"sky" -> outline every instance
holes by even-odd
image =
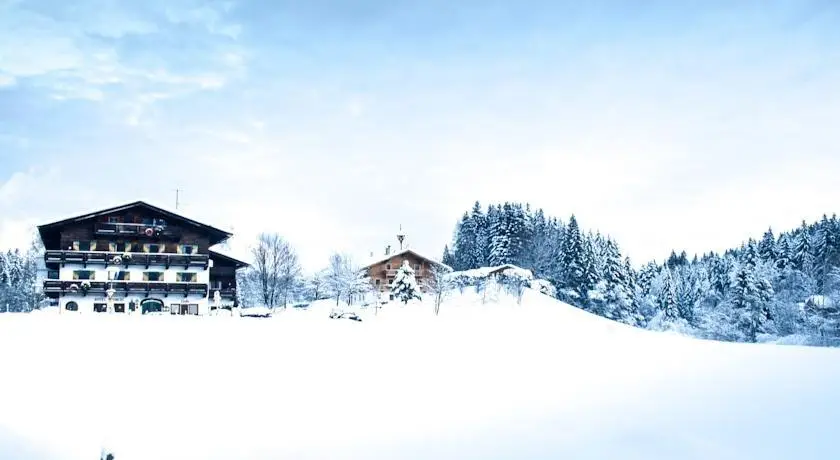
[[[661,260],[673,249],[697,252],[725,249],[773,228],[781,231],[838,211],[840,163],[840,5],[832,1],[682,1],[619,2],[383,0],[335,1],[65,0],[0,0],[0,247],[27,245],[33,226],[140,199],[172,210],[180,188],[179,213],[235,233],[230,251],[244,258],[259,231],[277,232],[294,244],[307,271],[322,268],[332,252],[382,253],[402,225],[411,248],[439,258],[459,218],[475,202],[521,201],[565,219],[574,212],[583,228],[610,234],[634,261]]]

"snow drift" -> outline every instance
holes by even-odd
[[[719,343],[635,329],[595,316],[528,289],[520,304],[509,295],[477,296],[468,289],[447,299],[436,318],[428,303],[389,304],[376,313],[361,311],[363,322],[327,318],[333,301],[316,302],[305,310],[288,310],[266,320],[231,317],[133,317],[109,315],[0,315],[0,370],[0,458],[89,460],[108,447],[118,460],[332,458],[399,459],[670,459],[824,458],[835,449],[834,432],[840,417],[840,397],[834,383],[840,380],[840,350],[768,345]]]

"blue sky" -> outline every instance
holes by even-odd
[[[402,223],[414,248],[438,257],[460,214],[475,201],[524,200],[555,215],[577,214],[583,226],[611,233],[636,261],[665,257],[672,247],[698,251],[730,247],[768,227],[787,228],[837,210],[836,178],[840,176],[840,9],[835,2],[646,2],[408,1],[113,1],[0,0],[0,246],[25,244],[31,225],[139,199],[172,208],[177,187],[182,189],[182,213],[235,231],[234,251],[242,254],[258,231],[279,231],[296,245],[308,269],[320,268],[335,249],[356,254],[382,250]]]

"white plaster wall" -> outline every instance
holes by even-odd
[[[66,310],[67,303],[74,300],[79,306],[78,312],[83,314],[94,313],[93,307],[95,303],[105,303],[104,296],[97,294],[89,294],[85,296],[78,294],[67,294],[59,297],[59,306],[61,310],[61,314],[72,314],[77,312],[71,312]],[[199,296],[193,295],[186,297],[182,295],[171,295],[168,297],[152,294],[148,297],[162,300],[166,306],[170,307],[174,304],[186,303],[193,304],[198,304],[199,315],[205,315],[209,313],[209,302],[207,298]],[[132,299],[139,305],[140,301],[146,298],[144,295],[131,294],[124,297],[118,295],[118,299],[114,303],[126,303],[126,314],[142,314],[138,311],[133,313],[128,311],[128,304]]]

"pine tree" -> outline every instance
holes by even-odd
[[[662,312],[665,320],[669,322],[676,322],[680,317],[676,293],[676,285],[674,281],[672,271],[666,267],[662,269],[662,284],[658,299],[658,307]]]
[[[758,247],[758,253],[761,259],[765,261],[775,261],[778,257],[776,250],[776,240],[771,227],[765,233]]]
[[[454,268],[457,270],[466,270],[478,267],[475,255],[478,249],[477,246],[478,240],[476,222],[468,213],[464,213],[457,227],[453,254]]]
[[[755,268],[758,262],[759,258],[759,254],[758,245],[754,240],[750,239],[746,245],[742,253],[742,262],[754,268]]]
[[[567,294],[582,300],[586,298],[581,294],[585,289],[585,266],[584,243],[576,218],[572,215],[565,233],[563,244],[561,248],[561,266],[562,272],[561,287]]]
[[[840,262],[840,253],[837,246],[840,245],[840,232],[837,225],[836,218],[829,219],[825,214],[822,219],[818,226],[818,230],[815,235],[814,254],[815,252],[815,274],[819,292],[825,293],[825,285],[831,272]]]
[[[736,325],[744,333],[747,340],[755,342],[759,333],[764,333],[769,331],[770,316],[769,311],[769,303],[772,298],[773,292],[772,287],[768,280],[756,277],[756,267],[745,263],[740,266],[735,273],[732,280],[732,297],[730,301],[736,315]]]
[[[787,268],[791,266],[791,249],[789,237],[787,234],[782,234],[779,239],[775,250],[776,256],[775,266],[782,271],[786,270]]]
[[[493,264],[491,259],[492,243],[494,235],[494,228],[497,228],[501,213],[501,206],[495,205],[489,205],[486,214],[483,216],[481,225],[479,228],[479,248],[477,256],[480,262],[480,266],[492,266]]]
[[[470,268],[476,268],[488,266],[489,236],[489,229],[488,216],[482,210],[480,202],[476,201],[474,204],[470,214],[470,218],[473,226],[475,240],[471,250],[471,254],[470,258],[471,264]]]
[[[795,268],[810,276],[814,275],[814,259],[812,234],[803,221],[802,227],[797,235],[794,246],[792,259]]]
[[[512,249],[513,229],[511,224],[512,212],[511,207],[509,203],[505,203],[502,208],[500,213],[496,219],[492,222],[490,244],[490,256],[489,265],[496,266],[512,263]]]
[[[456,264],[454,257],[450,251],[448,245],[445,245],[442,258],[441,261],[444,265],[451,267],[455,266]]]
[[[396,274],[392,285],[391,292],[395,299],[399,300],[406,304],[413,299],[422,299],[421,294],[415,277],[415,273],[408,261],[403,261],[403,265],[398,270]]]

